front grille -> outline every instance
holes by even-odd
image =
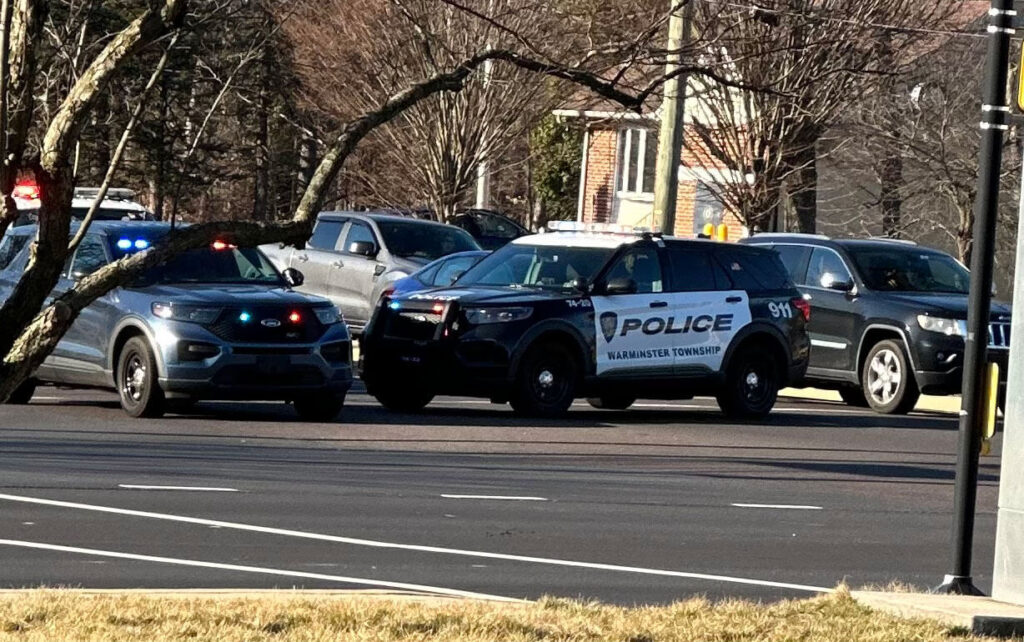
[[[261,367],[262,363],[255,366],[247,365],[233,365],[222,368],[213,379],[214,384],[220,386],[273,387],[304,386],[316,386],[325,384],[324,376],[319,369],[313,366],[288,366],[280,369]]]
[[[231,351],[237,355],[306,355],[311,354],[311,349],[306,347],[236,347]]]
[[[989,324],[989,347],[1008,348],[1010,345],[1010,340],[1011,326],[1009,322],[994,322]]]
[[[214,334],[223,340],[232,343],[311,343],[316,341],[325,333],[325,327],[319,323],[312,309],[299,307],[267,307],[245,308],[226,308],[214,323],[206,327]],[[293,311],[300,313],[301,319],[299,323],[289,322],[289,316]],[[248,315],[248,321],[241,320],[245,317],[244,313]]]
[[[435,338],[438,327],[443,322],[443,312],[435,311],[433,302],[419,303],[402,302],[399,310],[389,309],[383,313],[383,333],[385,337],[418,340],[430,340]]]

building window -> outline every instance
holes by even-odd
[[[703,233],[705,225],[709,223],[717,227],[724,219],[724,207],[706,183],[698,182],[696,186],[694,215],[693,220],[694,225],[693,232],[695,236]]]
[[[616,188],[618,192],[630,194],[653,194],[654,190],[655,171],[658,146],[658,132],[640,128],[620,129],[618,136],[618,148]]]

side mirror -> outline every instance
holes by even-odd
[[[347,251],[352,254],[372,258],[376,256],[378,252],[376,245],[374,243],[366,241],[356,241],[349,244]]]
[[[580,277],[573,280],[570,286],[575,290],[581,293],[586,294],[590,292],[590,286],[586,279]]]
[[[633,294],[637,293],[637,284],[633,279],[623,277],[610,280],[606,285],[603,292],[608,295],[629,294]]]
[[[304,274],[297,269],[293,268],[286,268],[282,274],[288,284],[293,287],[300,287],[304,282]]]
[[[821,278],[821,286],[827,289],[842,292],[848,293],[853,291],[854,287],[853,281],[847,278],[839,277],[830,273],[826,273]]]

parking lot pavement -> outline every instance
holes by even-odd
[[[699,594],[767,599],[808,595],[844,580],[854,587],[898,581],[919,586],[935,585],[947,570],[956,434],[956,419],[935,413],[889,418],[835,404],[783,402],[765,423],[727,423],[709,401],[641,403],[627,412],[598,411],[581,404],[564,421],[516,419],[508,409],[472,399],[442,399],[420,415],[392,415],[357,391],[337,423],[302,424],[284,404],[200,404],[195,414],[144,421],[125,417],[111,394],[42,388],[31,406],[4,406],[0,421],[0,587],[67,585],[91,587],[387,588],[533,598],[546,594],[587,597],[623,603],[669,601]],[[985,590],[990,583],[999,457],[982,460],[975,580]]]

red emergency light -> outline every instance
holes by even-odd
[[[40,197],[40,189],[38,185],[33,183],[24,182],[16,184],[13,189],[12,194],[13,198],[18,198],[30,200],[38,200]]]

